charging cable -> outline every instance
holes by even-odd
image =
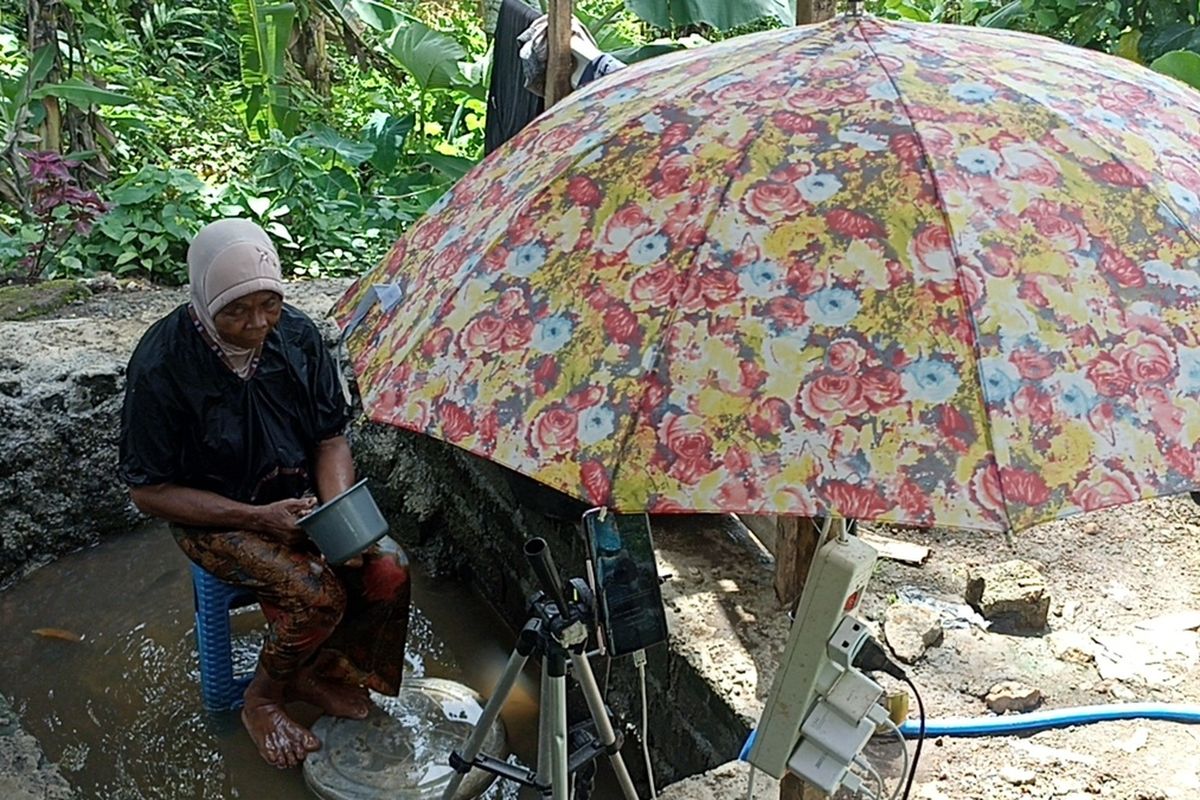
[[[908,760],[907,746],[905,750],[907,777],[904,784],[903,800],[909,800],[925,736],[926,716],[922,700],[916,687],[905,671],[891,659],[873,637],[867,636],[853,662],[854,666],[865,671],[883,672],[905,683],[913,693],[917,703],[919,718],[919,729],[915,748],[910,764]],[[891,724],[897,735],[901,735],[895,725]]]
[[[899,742],[903,756],[903,767],[901,773],[901,779],[905,779],[910,773],[909,753],[905,740],[899,729],[891,719],[887,719],[882,724],[895,734]],[[903,785],[902,780],[897,780],[896,786],[891,795],[889,800],[897,800]],[[915,773],[915,763],[912,772]]]
[[[652,763],[648,743],[648,711],[645,668],[647,661],[645,650],[639,650],[633,653],[633,662],[638,671],[639,677],[642,720],[642,731],[641,740],[646,767],[651,800],[655,800],[657,797]]]
[[[866,795],[874,797],[877,800],[884,800],[884,794],[886,790],[885,784],[882,777],[878,771],[868,759],[861,755],[855,757],[854,763],[866,772],[873,780],[877,790],[873,793],[861,788],[858,796]]]

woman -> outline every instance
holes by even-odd
[[[170,522],[178,544],[189,559],[222,580],[255,590],[270,628],[253,678],[246,690],[242,720],[264,760],[280,768],[295,766],[321,745],[311,732],[288,716],[284,703],[293,700],[307,701],[336,716],[364,718],[369,710],[369,689],[393,695],[399,691],[409,610],[409,577],[404,554],[386,554],[376,547],[340,567],[328,564],[295,523],[319,501],[327,501],[354,483],[354,466],[344,433],[350,413],[336,368],[312,320],[285,303],[278,256],[266,232],[250,221],[227,218],[204,227],[188,250],[190,299],[147,330],[130,360],[122,421],[120,471],[139,510]]]

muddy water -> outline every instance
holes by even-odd
[[[186,560],[164,528],[148,528],[61,559],[0,594],[0,691],[10,696],[27,730],[40,740],[50,760],[57,761],[82,797],[118,800],[241,798],[245,800],[311,798],[298,770],[280,772],[262,763],[234,714],[208,715],[201,707],[194,650],[192,597]],[[439,582],[414,574],[414,613],[410,628],[408,664],[411,674],[455,679],[488,694],[512,651],[512,635],[504,623],[478,597],[456,585]],[[527,763],[536,756],[536,677],[525,676],[515,689],[503,714],[512,748]],[[238,615],[235,624],[238,658],[251,665],[261,639],[261,614],[253,610]],[[495,785],[488,797],[516,797],[510,786]]]

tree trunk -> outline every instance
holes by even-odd
[[[289,53],[294,63],[299,67],[308,83],[319,97],[328,99],[331,92],[331,71],[327,50],[326,19],[324,15],[317,13],[310,13],[303,21],[295,26],[295,32],[289,47]]]
[[[27,39],[28,51],[31,55],[46,45],[57,46],[60,27],[60,16],[69,13],[65,7],[60,6],[59,0],[27,0]],[[45,119],[39,130],[40,149],[62,153],[63,140],[62,115],[58,99],[53,97],[47,97],[40,100],[45,110]],[[56,55],[55,64],[46,77],[46,82],[58,82],[61,78],[60,57]]]

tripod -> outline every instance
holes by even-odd
[[[516,646],[462,753],[453,752],[449,761],[455,772],[443,795],[443,800],[453,800],[463,779],[473,767],[532,788],[550,800],[568,800],[570,775],[602,755],[608,756],[626,800],[639,800],[620,753],[623,737],[615,732],[584,650],[588,636],[587,620],[592,619],[592,595],[584,581],[571,581],[577,600],[569,604],[545,540],[538,538],[527,541],[524,550],[543,589],[530,598],[531,616],[518,636]],[[538,727],[538,763],[536,771],[481,753],[482,744],[530,656],[542,657],[541,698]],[[568,661],[583,692],[594,729],[575,729],[578,746],[571,751],[567,724],[566,681]]]

